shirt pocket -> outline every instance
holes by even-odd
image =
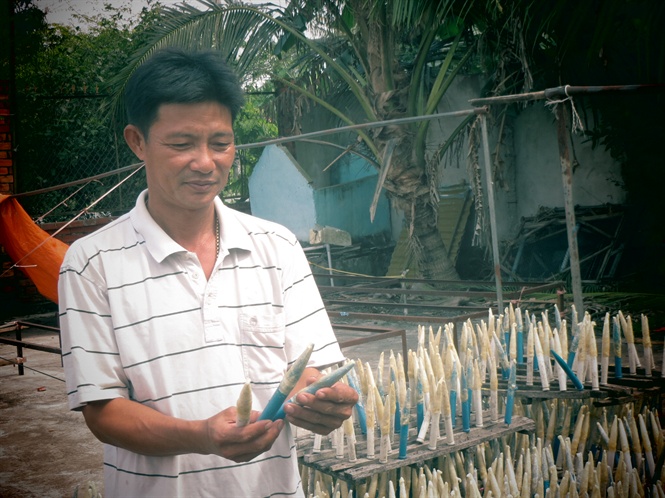
[[[242,357],[244,372],[247,379],[253,383],[252,390],[263,390],[274,391],[281,380],[288,366],[285,351],[285,319],[282,313],[265,315],[241,313],[239,318],[240,330],[242,338]]]

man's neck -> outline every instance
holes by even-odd
[[[146,206],[151,216],[160,227],[174,240],[189,250],[192,244],[196,245],[200,244],[202,237],[215,233],[215,208],[214,203],[205,209],[197,210],[171,210],[163,209],[159,206],[151,205],[148,197],[146,195]]]

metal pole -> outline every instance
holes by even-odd
[[[332,259],[331,254],[330,245],[331,244],[327,243],[325,245],[328,263],[328,267],[330,278],[330,283],[331,287],[334,287],[334,281],[332,277],[333,273],[332,264]]]
[[[482,98],[470,99],[469,103],[474,106],[485,106],[495,104],[500,104],[521,103],[527,101],[569,97],[573,95],[591,95],[603,93],[632,92],[636,91],[643,92],[661,92],[665,89],[665,85],[661,84],[640,84],[636,85],[593,86],[577,86],[565,85],[546,89],[542,91]]]
[[[573,183],[568,139],[567,118],[568,114],[566,104],[559,102],[556,106],[557,128],[557,136],[562,174],[565,212],[569,251],[571,282],[575,307],[580,317],[584,314],[579,253],[577,239],[576,221],[575,216],[572,185]]]
[[[495,202],[490,154],[488,140],[487,119],[485,114],[480,114],[484,157],[484,169],[487,187],[487,194],[489,210],[492,248],[496,289],[498,313],[502,313],[503,307],[502,282],[501,276],[500,257],[498,243],[498,238],[496,220]]]
[[[18,371],[18,375],[24,375],[24,367],[23,363],[24,359],[23,357],[22,336],[21,325],[17,323],[16,327],[15,336],[17,343],[17,353]]]
[[[323,130],[305,133],[296,136],[288,137],[282,137],[249,144],[240,144],[236,145],[236,150],[251,148],[261,147],[306,139],[340,133],[348,131],[369,129],[393,125],[407,124],[430,120],[440,119],[446,117],[461,117],[476,114],[482,115],[488,111],[485,107],[477,106],[473,109],[463,110],[432,114],[399,118],[365,123],[360,123]]]
[[[456,111],[420,116],[416,116],[364,123],[360,123],[287,137],[282,137],[264,141],[246,144],[236,144],[236,150],[248,149],[299,141],[312,141],[311,138],[341,133],[347,131],[363,129],[370,129],[384,126],[405,124],[451,117],[467,116],[473,114],[482,114],[487,112],[487,107],[477,106],[473,109]],[[144,163],[140,162],[86,178],[46,188],[10,195],[14,197],[21,197],[41,194],[84,183],[143,167]],[[373,162],[370,158],[360,155],[369,162]]]

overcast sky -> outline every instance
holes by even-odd
[[[105,4],[110,4],[117,7],[129,7],[133,16],[138,16],[142,8],[148,4],[145,0],[34,0],[34,4],[42,10],[47,12],[47,22],[73,26],[76,26],[75,14],[85,15],[89,16],[102,13]],[[162,5],[175,5],[185,3],[199,7],[203,6],[196,0],[158,0]],[[280,5],[285,5],[287,0],[248,0],[248,3],[272,3]]]
[[[85,15],[89,16],[101,13],[105,4],[110,4],[118,7],[125,6],[130,8],[132,15],[138,15],[143,7],[148,3],[144,0],[34,0],[34,4],[42,10],[47,12],[47,22],[75,26],[76,22],[74,18],[75,14]],[[183,3],[183,0],[160,0],[160,3],[167,5],[173,5]],[[197,5],[196,0],[187,0],[185,3]]]

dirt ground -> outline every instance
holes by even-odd
[[[76,489],[80,486],[79,497],[89,497],[85,492],[90,482],[103,494],[103,446],[89,431],[81,414],[68,411],[65,390],[64,375],[59,355],[24,348],[23,356],[26,360],[23,376],[18,375],[18,367],[6,361],[16,359],[16,347],[0,343],[0,498],[51,498],[72,497]],[[345,348],[345,354],[352,359],[360,358],[376,365],[380,351],[392,349],[401,352],[401,339],[398,337]],[[30,330],[23,333],[23,341],[59,348],[59,338],[54,332]],[[401,324],[399,328],[409,328],[409,347],[413,347],[413,342],[416,338],[415,325]],[[384,327],[387,325],[371,321],[371,325]],[[350,337],[345,332],[339,341]]]
[[[76,487],[87,488],[88,481],[97,483],[101,489],[103,483],[102,460],[102,446],[88,430],[81,414],[68,411],[63,371],[59,355],[33,350],[24,350],[25,372],[23,376],[18,375],[18,367],[6,363],[5,359],[15,360],[17,348],[0,343],[0,393],[0,496],[7,498],[56,498],[73,496]],[[24,340],[59,348],[57,335],[45,332],[25,334]]]

